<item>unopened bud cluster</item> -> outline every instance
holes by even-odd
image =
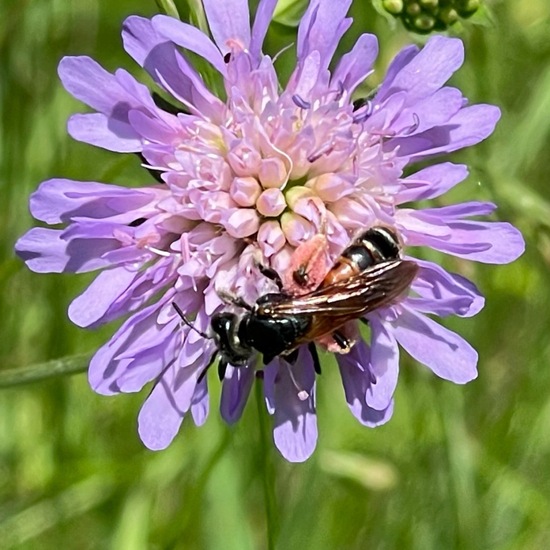
[[[464,19],[473,15],[479,8],[481,4],[481,0],[382,0],[382,6],[389,13],[395,17],[401,19],[406,28],[414,32],[421,33],[426,33],[445,30],[454,24],[462,18]]]

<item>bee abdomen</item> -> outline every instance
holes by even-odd
[[[357,245],[350,246],[346,251],[351,249],[358,245],[364,247],[368,250],[371,257],[375,263],[399,258],[400,250],[400,245],[397,237],[393,231],[385,227],[374,227],[361,234],[356,241]]]

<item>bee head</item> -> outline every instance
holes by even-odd
[[[221,312],[213,315],[211,321],[211,327],[222,359],[228,363],[235,366],[241,366],[247,364],[253,353],[252,350],[245,345],[241,341],[238,334],[238,328],[244,317],[248,315],[241,316],[228,312]]]

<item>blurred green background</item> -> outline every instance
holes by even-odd
[[[171,448],[157,454],[143,448],[136,433],[136,416],[146,393],[108,398],[93,394],[83,373],[0,390],[0,549],[253,549],[266,547],[263,482],[266,471],[275,477],[278,548],[331,549],[535,549],[550,548],[550,190],[548,180],[550,114],[550,3],[546,0],[491,2],[492,23],[454,29],[466,42],[466,64],[453,80],[473,102],[489,102],[501,106],[504,115],[494,135],[482,145],[451,158],[471,165],[471,177],[445,200],[492,200],[499,205],[498,216],[519,226],[527,239],[527,252],[511,266],[484,266],[442,257],[443,264],[474,279],[487,297],[487,307],[474,319],[450,321],[446,324],[463,335],[480,351],[479,379],[462,388],[436,378],[407,357],[403,357],[394,417],[388,425],[372,430],[360,426],[347,409],[336,369],[327,364],[318,385],[319,441],[315,455],[303,465],[288,464],[272,449],[260,445],[257,405],[250,399],[241,423],[227,428],[216,412],[218,384],[212,383],[211,416],[200,430],[187,420]],[[24,367],[61,357],[94,351],[114,330],[113,325],[92,333],[73,327],[65,315],[68,304],[91,280],[90,276],[34,275],[12,254],[15,239],[33,225],[27,206],[28,197],[40,181],[56,176],[134,185],[152,181],[132,155],[121,156],[71,141],[64,129],[69,114],[85,109],[61,88],[55,69],[63,54],[89,54],[111,70],[121,66],[140,72],[121,49],[120,23],[129,14],[153,15],[158,9],[153,0],[2,0],[0,7],[0,215],[2,235],[0,273],[0,370]],[[346,50],[361,31],[376,32],[382,46],[375,82],[401,45],[419,39],[385,19],[366,1],[355,0],[352,10],[356,22],[342,45]],[[266,51],[273,54],[295,38],[287,11],[271,29]],[[184,19],[190,11],[184,0],[176,3]]]

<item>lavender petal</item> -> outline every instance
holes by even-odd
[[[256,12],[254,22],[252,28],[249,50],[254,58],[258,59],[260,58],[262,46],[278,0],[260,0]]]
[[[73,139],[114,152],[123,153],[141,152],[143,146],[141,138],[127,122],[116,120],[109,117],[101,113],[91,113],[89,114],[75,114],[70,117],[67,126],[67,130],[69,134]]]
[[[222,387],[222,391],[220,401],[220,410],[222,417],[228,424],[232,424],[239,420],[241,416],[249,396],[250,392],[255,376],[255,370],[253,366],[235,367],[228,365]]]
[[[202,426],[205,422],[209,413],[209,396],[207,383],[207,379],[205,376],[197,385],[195,389],[191,403],[191,412],[195,426]]]
[[[223,55],[229,52],[231,42],[238,42],[244,48],[248,48],[250,41],[250,18],[247,0],[225,0],[223,3],[218,0],[202,0],[212,35],[218,47]]]
[[[338,355],[337,358],[347,403],[353,415],[364,425],[371,427],[375,427],[384,423],[390,419],[393,409],[393,404],[391,397],[381,409],[375,408],[368,403],[366,399],[375,382],[374,376],[370,371],[371,364],[370,351],[366,343],[359,341],[348,354]]]
[[[324,0],[312,0],[300,22],[297,41],[297,56],[300,63],[313,52],[318,51],[320,58],[320,66],[322,70],[327,68],[339,42],[345,32],[351,24],[351,19],[345,18],[351,4],[351,0],[340,0],[336,2]]]
[[[435,198],[443,194],[468,177],[468,168],[464,165],[457,165],[447,162],[444,163],[438,164],[423,169],[402,180],[404,189],[397,194],[398,204],[400,204],[411,201],[417,201]]]
[[[275,444],[285,459],[291,462],[302,462],[309,458],[315,449],[317,438],[317,420],[315,410],[315,373],[310,355],[306,348],[302,347],[299,353],[299,357],[294,365],[290,365],[282,358],[278,360],[278,370],[273,389],[275,406],[273,435]],[[289,373],[290,368],[299,387],[296,387]],[[307,392],[307,397],[303,400],[300,392]],[[264,379],[264,384],[268,384],[270,380]]]
[[[182,22],[170,17],[162,15],[157,15],[152,20],[152,26],[161,36],[182,47],[195,53],[207,61],[223,75],[226,75],[226,66],[223,59],[223,56],[208,36],[194,26]]]
[[[464,50],[462,42],[458,39],[436,36],[428,40],[426,44],[414,57],[411,55],[413,50],[406,50],[410,57],[407,63],[400,66],[395,75],[388,73],[376,96],[376,102],[382,102],[393,93],[405,90],[407,94],[407,100],[406,105],[412,105],[419,100],[429,96],[440,88],[462,64],[464,59]]]
[[[447,329],[425,316],[402,306],[403,310],[394,326],[394,335],[399,343],[414,359],[428,367],[438,376],[458,384],[464,384],[477,377],[477,367],[478,353],[463,339],[455,333]]]
[[[129,223],[138,217],[131,211],[139,209],[155,199],[155,194],[145,189],[132,189],[109,184],[69,180],[60,178],[44,181],[30,197],[30,210],[34,217],[49,224],[68,223],[76,217],[85,218],[104,219],[122,215],[122,223]]]

